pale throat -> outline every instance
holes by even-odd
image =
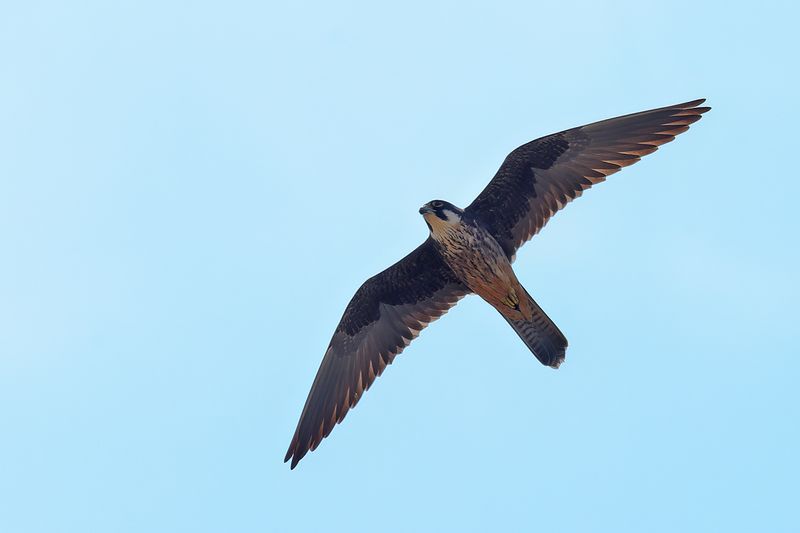
[[[431,230],[431,234],[438,240],[441,238],[445,238],[453,232],[457,231],[462,221],[452,215],[448,216],[448,220],[443,220],[433,213],[427,213],[423,215]]]

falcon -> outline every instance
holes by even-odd
[[[371,278],[359,288],[345,310],[321,362],[284,461],[290,461],[292,469],[329,434],[394,359],[426,326],[444,314],[464,296],[475,293],[497,310],[541,363],[556,369],[564,360],[568,340],[522,285],[511,266],[518,249],[540,231],[549,219],[582,192],[675,138],[710,109],[699,100],[613,118],[545,136],[518,147],[508,155],[491,181],[470,205],[463,209],[443,200],[433,200],[419,208],[430,232],[427,239],[403,259]]]

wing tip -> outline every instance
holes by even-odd
[[[301,459],[305,456],[308,450],[300,450],[296,439],[292,441],[292,442],[284,458],[284,463],[288,462],[291,458],[290,470],[294,470],[297,465]]]
[[[693,113],[702,114],[707,112],[712,109],[710,106],[702,106],[700,105],[706,102],[706,98],[702,98],[694,100],[673,106],[687,111],[692,111]]]
[[[289,447],[289,448],[286,453],[283,462],[285,463],[289,461],[289,460],[293,458],[296,444],[295,440],[293,440]],[[294,466],[294,460],[293,463],[291,467],[293,470]]]
[[[707,98],[697,98],[699,99],[692,100],[679,105],[679,106],[684,107],[696,107],[705,102]]]

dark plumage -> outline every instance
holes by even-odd
[[[511,152],[486,188],[464,211],[445,201],[433,200],[420,209],[432,235],[402,260],[368,280],[359,288],[347,307],[324,356],[285,458],[293,467],[340,422],[374,380],[425,326],[445,313],[464,295],[474,292],[496,308],[543,364],[557,368],[563,360],[568,341],[518,281],[510,265],[519,247],[537,233],[556,212],[582,192],[684,132],[710,108],[700,106],[704,100],[695,101],[619,117],[560,132],[529,142]]]
[[[685,103],[618,117],[567,130],[532,141],[517,148],[509,154],[492,180],[466,210],[482,219],[509,256],[513,257],[517,249],[539,231],[553,214],[585,190],[626,166],[631,165],[688,129],[710,107],[699,107],[705,100],[701,99]]]

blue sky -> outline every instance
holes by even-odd
[[[760,2],[747,7],[718,2],[506,3],[362,3],[30,2],[4,4],[0,28],[0,532],[401,531],[797,531],[800,395],[798,391],[798,216],[792,183],[796,178],[798,9],[791,3]],[[690,132],[574,202],[522,250],[515,265],[517,275],[571,341],[566,362],[558,372],[540,366],[499,316],[476,297],[467,298],[405,351],[329,438],[293,471],[281,462],[317,367],[346,303],[362,281],[400,258],[427,236],[417,207],[436,197],[464,206],[482,189],[509,150],[535,137],[587,122],[705,96],[713,108]]]

